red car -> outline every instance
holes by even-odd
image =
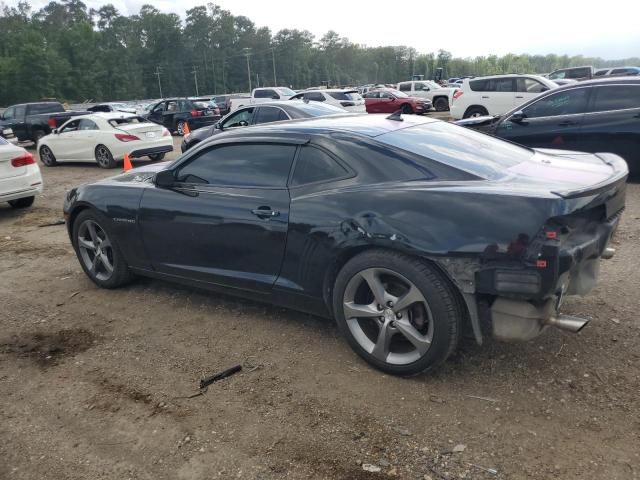
[[[392,113],[399,110],[406,114],[416,113],[421,114],[431,109],[432,105],[430,100],[422,98],[409,96],[404,93],[394,89],[387,88],[370,91],[364,95],[365,104],[367,113]]]

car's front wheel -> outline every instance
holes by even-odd
[[[105,220],[98,214],[90,210],[84,210],[78,215],[73,224],[72,235],[72,242],[78,258],[83,269],[89,278],[97,285],[104,288],[116,288],[130,281],[132,275],[115,239],[108,231],[105,225]]]
[[[398,253],[382,251],[371,251],[356,256],[343,267],[336,279],[333,298],[334,310],[339,327],[356,353],[376,368],[391,374],[406,376],[414,375],[434,368],[446,360],[457,345],[463,312],[453,287],[447,278],[438,270],[427,262]]]
[[[401,110],[403,114],[412,114],[413,112],[413,108],[408,104],[403,104]]]
[[[440,98],[435,99],[433,105],[436,111],[440,112],[449,110],[449,104],[447,99],[443,97],[438,97]]]
[[[48,146],[45,145],[40,148],[39,153],[41,162],[47,167],[54,166],[57,164],[56,158],[52,151]]]

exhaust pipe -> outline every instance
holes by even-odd
[[[550,325],[554,326],[562,330],[568,331],[573,333],[577,333],[588,324],[590,320],[583,319],[578,317],[562,314],[558,314],[560,315],[550,317],[546,323]]]

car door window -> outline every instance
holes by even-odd
[[[20,105],[15,107],[15,119],[18,120],[23,120],[25,117],[26,109],[26,105]]]
[[[498,79],[492,79],[490,82],[490,91],[501,92],[503,93],[508,92],[515,92],[514,85],[514,78],[500,78]]]
[[[80,120],[74,120],[69,122],[64,126],[60,132],[61,133],[68,133],[72,132],[77,131],[79,126]]]
[[[579,88],[559,92],[549,95],[525,108],[523,112],[527,118],[548,117],[563,115],[579,114],[585,112],[588,99],[589,89],[585,88]]]
[[[283,111],[279,108],[273,107],[259,107],[254,117],[254,124],[267,123],[274,122],[280,120],[280,113]]]
[[[379,92],[379,98],[388,99],[394,98],[392,96],[392,95],[387,92]]]
[[[611,86],[604,86],[596,87],[594,91],[595,97],[592,110],[594,112],[601,112],[605,111],[640,108],[640,85],[613,85]]]
[[[319,92],[310,92],[305,94],[305,98],[309,100],[310,101],[324,102],[326,100],[323,94]]]
[[[222,127],[225,128],[243,127],[251,124],[254,108],[249,108],[236,112],[223,122]]]
[[[298,157],[292,179],[291,185],[295,186],[323,181],[326,181],[345,177],[349,172],[330,156],[321,149],[310,146],[303,146]]]
[[[517,78],[517,91],[525,93],[532,93],[537,94],[549,90],[545,85],[538,81],[534,79],[528,78]]]
[[[166,111],[169,113],[175,113],[177,110],[178,106],[176,101],[169,101],[171,102],[167,102],[167,104]]]
[[[79,122],[78,130],[83,130],[81,131],[88,130],[98,130],[98,126],[92,120],[86,119],[81,119]]]
[[[156,113],[162,113],[164,110],[164,103],[159,103],[152,109],[152,113],[158,114]]]
[[[377,92],[369,92],[365,94],[364,97],[365,98],[373,99],[374,98],[379,98],[379,93]]]
[[[285,187],[297,146],[276,144],[237,144],[210,148],[200,153],[186,165],[178,169],[176,177],[179,182],[234,187]]]
[[[399,86],[399,90],[405,92],[410,92],[411,90],[411,83],[401,83]]]

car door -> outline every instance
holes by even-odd
[[[95,160],[95,148],[99,142],[98,139],[99,133],[99,129],[97,125],[92,119],[82,118],[79,121],[78,130],[76,134],[78,146],[78,160]]]
[[[164,103],[164,110],[162,113],[162,117],[161,124],[171,132],[175,130],[176,123],[175,118],[178,113],[180,108],[178,100],[171,100]]]
[[[588,111],[584,116],[578,143],[576,147],[580,150],[592,152],[608,152],[615,153],[621,156],[627,161],[630,171],[637,173],[640,169],[640,84],[633,84],[623,85],[618,84],[614,85],[597,85],[592,88],[592,96]]]
[[[163,124],[163,115],[165,108],[165,102],[160,102],[153,107],[152,107],[149,114],[147,118],[154,123]]]
[[[520,119],[518,113],[512,114],[501,120],[496,129],[497,136],[531,147],[565,149],[569,150],[576,149],[579,142],[580,130],[588,103],[591,87],[578,87],[551,93],[521,109],[522,117]]]
[[[28,132],[28,128],[26,120],[27,112],[27,105],[17,105],[15,106],[13,122],[11,127],[13,131],[15,136],[21,140],[28,139],[29,137]]]
[[[173,167],[175,185],[170,189],[152,186],[145,190],[140,207],[140,226],[144,242],[153,267],[157,272],[224,286],[265,292],[270,290],[278,276],[284,255],[289,219],[289,195],[287,181],[297,146],[292,144],[243,142],[218,144],[197,152]]]
[[[376,113],[378,105],[379,99],[379,92],[373,91],[369,91],[364,96],[366,112],[371,113]]]
[[[507,112],[513,109],[516,92],[515,78],[511,77],[504,77],[502,78],[495,78],[490,80],[488,91],[482,95],[483,102],[482,103],[488,111],[489,115],[499,115]]]
[[[73,119],[68,121],[59,129],[58,133],[53,135],[48,141],[49,145],[57,160],[74,161],[83,160],[82,151],[82,142],[81,137],[83,133],[78,130],[81,119]]]
[[[381,113],[391,113],[397,109],[396,103],[396,97],[388,92],[381,91],[383,92],[379,92],[379,99],[377,99],[376,108],[376,112]]]

